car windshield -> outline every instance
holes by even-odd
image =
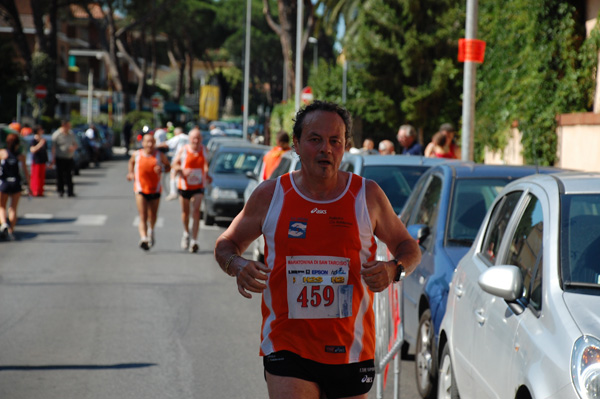
[[[497,195],[509,181],[508,179],[494,178],[492,179],[458,179],[455,184],[454,191],[451,202],[451,208],[448,222],[446,239],[449,245],[470,247],[476,236],[487,211]]]
[[[419,178],[429,167],[425,166],[389,165],[365,166],[362,173],[363,177],[373,180],[381,187],[387,196],[396,214],[399,214],[414,186]]]
[[[590,288],[599,289],[600,280],[600,194],[572,195],[566,194],[561,196],[561,226],[560,230],[561,252],[561,273],[563,281],[567,289]]]
[[[214,173],[221,174],[244,174],[253,170],[260,158],[260,154],[253,153],[233,152],[223,152],[218,154],[214,164]]]

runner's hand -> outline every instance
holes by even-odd
[[[236,273],[235,272],[239,293],[246,298],[252,298],[252,295],[248,292],[261,293],[267,288],[266,284],[262,282],[268,280],[268,274],[272,270],[262,263],[257,261],[252,261],[240,257],[234,260]]]
[[[361,274],[365,282],[371,291],[376,292],[380,292],[386,289],[393,281],[396,267],[394,262],[390,261],[371,261],[363,264],[363,268],[361,270]],[[393,268],[390,267],[391,264]]]

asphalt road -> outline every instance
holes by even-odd
[[[116,156],[114,160],[103,162],[100,168],[84,169],[75,179],[76,198],[59,198],[49,181],[46,198],[21,199],[15,242],[0,242],[0,398],[9,399],[208,398],[267,398],[261,359],[258,355],[260,319],[260,300],[257,295],[250,301],[238,295],[234,282],[218,268],[212,254],[214,242],[225,226],[201,227],[199,254],[190,254],[180,250],[181,226],[178,201],[161,201],[155,247],[147,253],[139,249],[132,184],[126,181],[126,156]],[[403,361],[401,369],[401,398],[418,399],[414,382],[414,361]],[[388,382],[384,398],[392,398],[392,384]],[[368,397],[376,398],[375,387]]]

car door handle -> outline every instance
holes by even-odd
[[[484,315],[484,311],[483,309],[479,309],[475,311],[475,317],[477,322],[481,325],[485,324],[486,318]]]
[[[464,293],[463,287],[462,284],[457,284],[454,289],[455,293],[455,295],[459,298],[461,298]]]

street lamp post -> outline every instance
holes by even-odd
[[[315,71],[318,69],[318,39],[314,37],[309,37],[308,40],[308,42],[314,45],[313,50],[313,64]]]
[[[302,83],[302,39],[303,17],[303,0],[297,0],[297,12],[296,47],[296,61],[295,92],[295,110],[297,113],[300,108],[300,95]]]
[[[243,116],[243,138],[247,140],[248,134],[248,124],[249,90],[249,80],[250,58],[250,53],[251,11],[251,0],[247,0],[246,23],[246,32],[245,55],[244,77]]]

